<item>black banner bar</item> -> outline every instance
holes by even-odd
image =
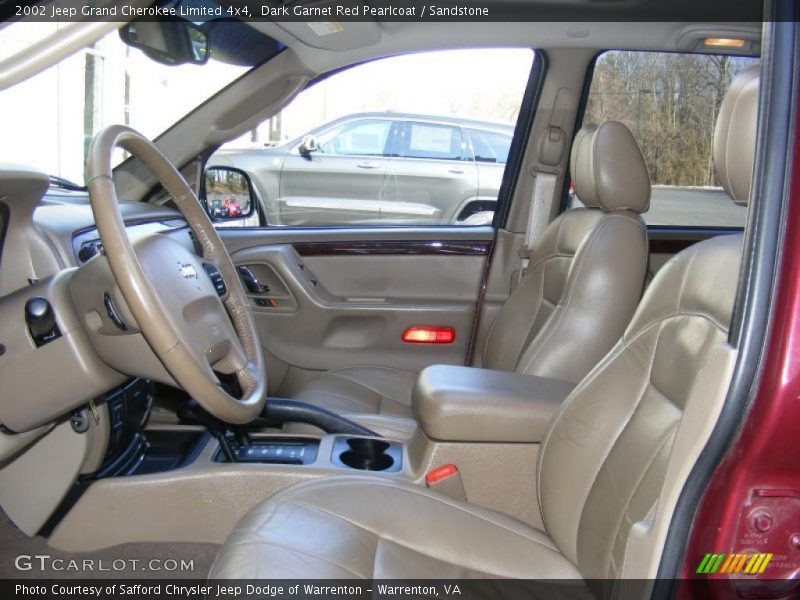
[[[150,580],[77,579],[0,580],[0,595],[3,599],[80,600],[95,598],[110,600],[135,598],[139,600],[311,600],[334,599],[372,600],[428,600],[434,598],[445,600],[570,600],[612,597],[622,600],[641,600],[652,596],[668,597],[680,587],[681,595],[689,594],[693,597],[737,598],[758,597],[796,597],[799,581],[760,580],[748,576],[735,579],[637,580],[590,580],[586,581],[495,579],[387,580],[204,580],[198,579]]]
[[[356,21],[399,22],[649,22],[669,21],[690,22],[758,22],[772,17],[764,14],[764,3],[759,0],[607,0],[592,2],[584,0],[565,0],[560,2],[512,0],[223,0],[214,1],[172,0],[152,3],[108,0],[58,0],[51,2],[32,0],[0,0],[0,18],[5,19],[49,22],[155,20],[186,20],[198,22],[220,19],[236,19],[247,21],[329,23]],[[320,32],[336,30],[333,24],[333,29],[321,27]]]

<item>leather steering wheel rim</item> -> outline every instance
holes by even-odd
[[[103,129],[94,138],[87,156],[88,190],[98,232],[112,273],[137,324],[148,343],[174,380],[204,408],[221,420],[235,424],[243,424],[251,421],[262,412],[267,397],[267,381],[264,357],[248,301],[234,265],[209,217],[188,183],[167,158],[146,138],[129,127],[115,125]],[[120,210],[113,179],[111,162],[114,148],[122,148],[141,160],[155,176],[169,194],[193,231],[203,257],[198,258],[173,241],[163,241],[157,256],[162,265],[139,257],[128,236]],[[241,398],[230,395],[222,386],[214,370],[224,364],[219,370],[233,374],[242,390]],[[228,290],[219,298],[203,267],[209,264],[216,266]],[[186,324],[185,319],[200,312],[203,316],[193,324]],[[155,272],[170,280],[156,285]],[[176,298],[183,298],[187,303],[178,307]],[[170,254],[179,262],[176,267],[170,259]]]

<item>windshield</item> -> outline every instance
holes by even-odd
[[[54,176],[83,184],[86,152],[93,137],[101,128],[111,124],[128,124],[149,139],[155,138],[186,114],[253,67],[275,54],[281,48],[278,44],[252,27],[237,21],[199,23],[209,36],[210,58],[205,64],[166,65],[152,60],[140,50],[125,44],[117,31],[113,31],[90,46],[12,88],[0,92],[0,125],[5,141],[0,148],[0,161],[32,166]],[[0,60],[9,56],[55,32],[59,26],[49,23],[19,23],[6,26],[0,33]],[[240,44],[244,37],[255,38],[258,44]],[[115,165],[126,157],[120,150],[115,157]],[[253,55],[252,47],[259,47],[259,52]]]

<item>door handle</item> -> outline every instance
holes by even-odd
[[[240,278],[249,292],[254,294],[269,293],[269,288],[261,284],[248,266],[240,266],[237,268]]]
[[[464,174],[465,171],[462,169],[449,169],[449,172],[453,174]]]
[[[361,162],[356,164],[357,167],[363,169],[374,169],[379,168],[379,165],[369,161],[363,161]]]

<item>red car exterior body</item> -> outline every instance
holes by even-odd
[[[785,238],[777,275],[778,281],[760,378],[754,399],[737,438],[709,482],[695,518],[683,565],[682,577],[695,579],[679,586],[678,598],[800,597],[800,152],[795,151],[790,175],[790,197],[786,220]],[[773,553],[769,567],[760,575],[728,574],[696,574],[706,553],[735,553],[739,552]],[[795,121],[795,149],[800,148],[800,121]],[[697,577],[706,579],[709,585],[698,585]]]

